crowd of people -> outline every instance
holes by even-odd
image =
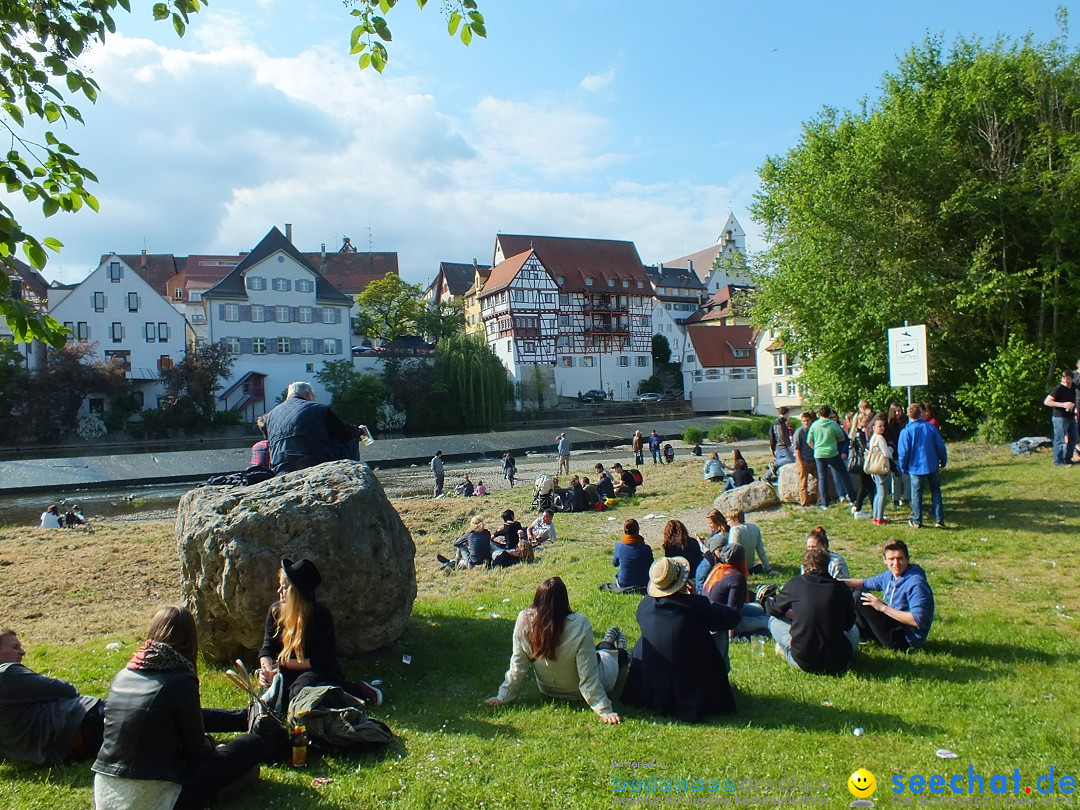
[[[22,664],[26,652],[15,630],[0,630],[0,754],[42,766],[71,760],[92,761],[95,807],[99,810],[141,810],[145,808],[202,808],[257,776],[260,763],[280,762],[290,750],[290,737],[283,722],[290,702],[300,699],[307,687],[338,687],[373,709],[383,702],[382,692],[369,683],[347,679],[338,660],[333,613],[316,598],[322,575],[313,561],[282,559],[277,582],[277,598],[268,609],[257,677],[265,702],[275,705],[275,713],[201,708],[198,660],[199,642],[194,616],[184,607],[164,606],[153,616],[143,641],[124,668],[116,675],[104,700],[80,694],[72,684],[37,673]],[[214,743],[209,733],[238,733],[222,745]]]

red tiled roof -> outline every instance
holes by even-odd
[[[318,272],[338,290],[349,296],[354,296],[362,292],[371,282],[383,279],[389,274],[399,274],[398,257],[396,252],[366,252],[344,253],[306,253],[302,254],[314,269]]]
[[[712,326],[699,324],[695,326],[688,325],[687,332],[701,366],[707,368],[753,367],[756,363],[754,352],[754,341],[755,329],[750,326]],[[734,348],[749,349],[749,356],[744,358],[736,358],[733,353]]]
[[[533,250],[527,250],[505,260],[493,267],[478,296],[479,298],[483,298],[508,286],[513,280],[524,264],[533,253]]]
[[[606,280],[642,282],[650,295],[651,287],[639,255],[633,242],[619,240],[499,234],[496,238],[504,256],[515,256],[532,249],[539,260],[554,278],[561,276],[566,280],[559,288],[564,291],[583,292],[601,292],[607,288]],[[594,279],[592,286],[586,286],[585,279],[588,275]]]
[[[35,299],[42,301],[47,301],[49,284],[37,270],[12,255],[4,260],[5,269],[9,277],[18,278],[21,283],[24,300]]]

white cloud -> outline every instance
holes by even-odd
[[[579,86],[583,89],[589,92],[595,92],[608,86],[615,79],[616,72],[613,66],[602,73],[586,75],[580,82]]]

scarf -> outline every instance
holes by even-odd
[[[132,657],[125,668],[137,671],[168,671],[186,669],[195,675],[195,665],[185,656],[170,646],[154,640],[147,640]]]
[[[639,535],[624,535],[621,540],[622,543],[629,545],[638,545],[644,543],[644,539]]]

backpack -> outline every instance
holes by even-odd
[[[593,505],[594,509],[599,512],[605,511],[607,507],[606,503],[602,500],[597,500]]]
[[[628,471],[631,475],[636,486],[641,486],[643,483],[643,476],[641,472],[637,469],[632,469]]]
[[[315,686],[302,688],[289,704],[288,722],[305,725],[307,736],[315,743],[334,748],[348,748],[359,745],[373,746],[389,744],[393,738],[391,730],[383,723],[364,714],[365,703],[338,686]]]
[[[849,447],[849,453],[847,461],[847,468],[849,472],[855,472],[862,471],[864,467],[866,446],[865,440],[860,431],[851,441]]]

